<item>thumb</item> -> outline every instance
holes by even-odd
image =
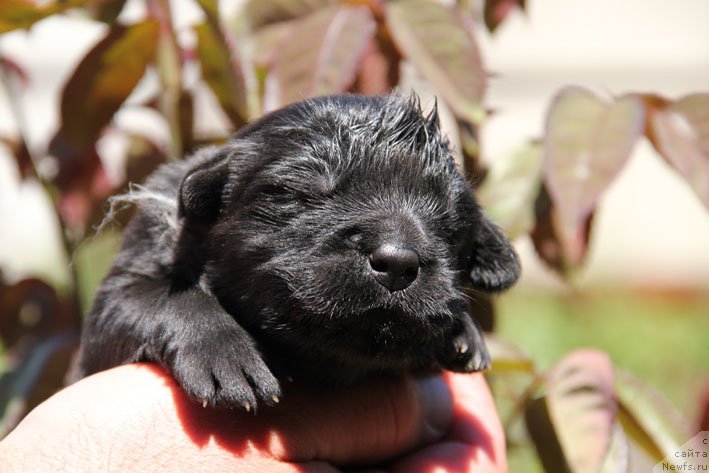
[[[417,380],[410,378],[379,378],[348,388],[311,391],[293,386],[281,403],[275,406],[261,408],[256,416],[240,411],[219,411],[203,408],[185,399],[179,401],[183,426],[193,439],[213,439],[222,447],[238,455],[257,455],[283,461],[301,462],[317,460],[340,464],[373,463],[398,456],[420,445],[429,443],[441,437],[449,427],[453,416],[453,402],[449,387],[440,375]]]
[[[323,460],[337,464],[372,463],[398,456],[420,445],[432,442],[443,436],[452,421],[453,413],[453,401],[448,385],[440,375],[416,380],[412,378],[380,378],[346,389],[314,393],[298,392],[275,409],[263,409],[255,420],[268,435],[267,452],[277,458],[290,461]]]

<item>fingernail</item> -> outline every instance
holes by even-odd
[[[440,438],[446,433],[453,419],[453,399],[449,388],[447,384],[441,376],[437,375],[416,379],[416,386],[421,404],[424,424],[423,429],[423,442],[429,442]]]

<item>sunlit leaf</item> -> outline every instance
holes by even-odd
[[[477,194],[480,202],[492,219],[502,227],[507,235],[511,238],[527,233],[532,227],[534,223],[534,204],[541,185],[542,155],[541,145],[537,143],[531,143],[514,153],[513,157],[503,160],[498,160],[490,170],[485,180],[478,190]]]
[[[687,422],[683,419],[681,415],[661,394],[626,371],[616,368],[615,386],[619,407],[619,418],[628,437],[638,444],[653,460],[658,462],[672,454],[691,437],[691,432]]]
[[[252,28],[256,28],[277,22],[294,19],[311,13],[321,8],[336,4],[340,4],[347,3],[343,0],[247,0],[242,12],[242,15]]]
[[[196,0],[197,2],[204,12],[208,19],[208,21],[215,25],[219,23],[220,17],[218,0]]]
[[[84,4],[88,0],[70,0],[46,2],[35,2],[27,0],[2,0],[0,3],[0,34],[2,34],[17,29],[28,29],[37,22],[43,19],[71,8]]]
[[[232,123],[237,128],[246,123],[249,117],[249,113],[247,101],[247,91],[242,60],[237,55],[238,49],[230,47],[222,31],[216,31],[211,23],[204,23],[196,26],[197,40],[197,51],[200,61],[200,65],[202,72],[202,77],[215,95],[221,107]]]
[[[569,353],[550,371],[546,384],[546,393],[543,406],[537,402],[530,405],[526,417],[528,429],[547,471],[582,473],[597,473],[604,462],[609,451],[614,430],[617,407],[613,390],[613,369],[610,361],[604,353],[589,349],[582,349]]]
[[[534,363],[527,354],[523,352],[521,348],[493,334],[485,333],[485,342],[492,360],[492,373],[503,372],[517,372],[534,373]]]
[[[646,103],[650,112],[648,119],[648,137],[656,149],[670,165],[676,169],[689,183],[704,205],[709,209],[709,94],[705,93],[687,96],[673,103],[654,97],[646,97]]]
[[[544,145],[544,173],[547,186],[561,219],[559,231],[566,233],[575,233],[595,208],[597,201],[628,160],[634,145],[644,128],[645,116],[643,104],[638,96],[626,95],[610,103],[603,101],[590,91],[577,87],[564,88],[554,99],[547,116]]]
[[[621,426],[618,422],[614,422],[613,431],[609,448],[603,463],[598,473],[625,473],[629,471],[629,443]]]
[[[501,23],[507,18],[509,14],[517,9],[525,10],[525,0],[485,0],[484,9],[484,19],[486,26],[490,32],[494,32]]]
[[[158,23],[153,21],[145,21],[129,26],[113,25],[106,36],[90,50],[80,63],[66,84],[62,95],[61,106],[61,128],[60,133],[66,136],[66,140],[79,149],[85,148],[93,143],[121,105],[129,95],[142,77],[148,64],[153,60],[158,33]]]
[[[451,109],[460,119],[473,123],[480,123],[485,114],[481,104],[485,90],[486,74],[483,68],[480,53],[470,26],[453,10],[438,2],[427,0],[404,0],[388,4],[386,11],[386,22],[395,43],[405,58],[412,62],[424,77],[432,83]]]
[[[319,10],[297,21],[281,44],[278,56],[267,82],[268,106],[271,108],[300,100],[306,97],[344,92],[351,85],[355,78],[356,69],[367,44],[375,31],[375,23],[368,8],[347,6],[339,7],[335,6]]]

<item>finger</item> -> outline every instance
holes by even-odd
[[[485,378],[482,374],[467,375],[463,374],[447,373],[446,377],[454,394],[454,420],[447,438],[454,441],[473,446],[481,459],[486,458],[493,464],[497,464],[503,466],[506,472],[506,455],[504,430],[500,421],[495,404]]]
[[[498,418],[492,397],[483,376],[479,374],[470,375],[449,373],[445,376],[451,387],[454,398],[454,420],[450,430],[443,441],[423,449],[397,462],[392,468],[393,473],[422,473],[434,471],[442,473],[465,473],[469,472],[492,473],[503,473],[507,471],[505,448],[504,432]]]
[[[422,444],[441,437],[450,425],[453,409],[450,390],[440,375],[416,381],[410,378],[380,379],[345,389],[316,390],[292,389],[280,404],[271,408],[262,408],[255,417],[236,411],[227,415],[198,407],[191,403],[182,406],[182,422],[192,437],[212,437],[225,449],[238,452],[246,437],[251,448],[275,459],[298,462],[317,459],[338,464],[370,464],[400,455]]]

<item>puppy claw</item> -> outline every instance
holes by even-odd
[[[274,403],[277,404],[280,402],[280,398],[279,400],[278,396],[274,395],[273,394],[272,398],[271,398]]]
[[[208,401],[205,399],[203,399],[201,404],[203,408],[206,408],[208,404]]]
[[[246,411],[246,412],[250,412],[251,411],[251,407],[250,403],[246,403],[245,402],[244,407]]]
[[[463,354],[467,353],[469,349],[469,345],[465,342],[461,342],[461,344],[457,346],[457,351],[459,354]]]

